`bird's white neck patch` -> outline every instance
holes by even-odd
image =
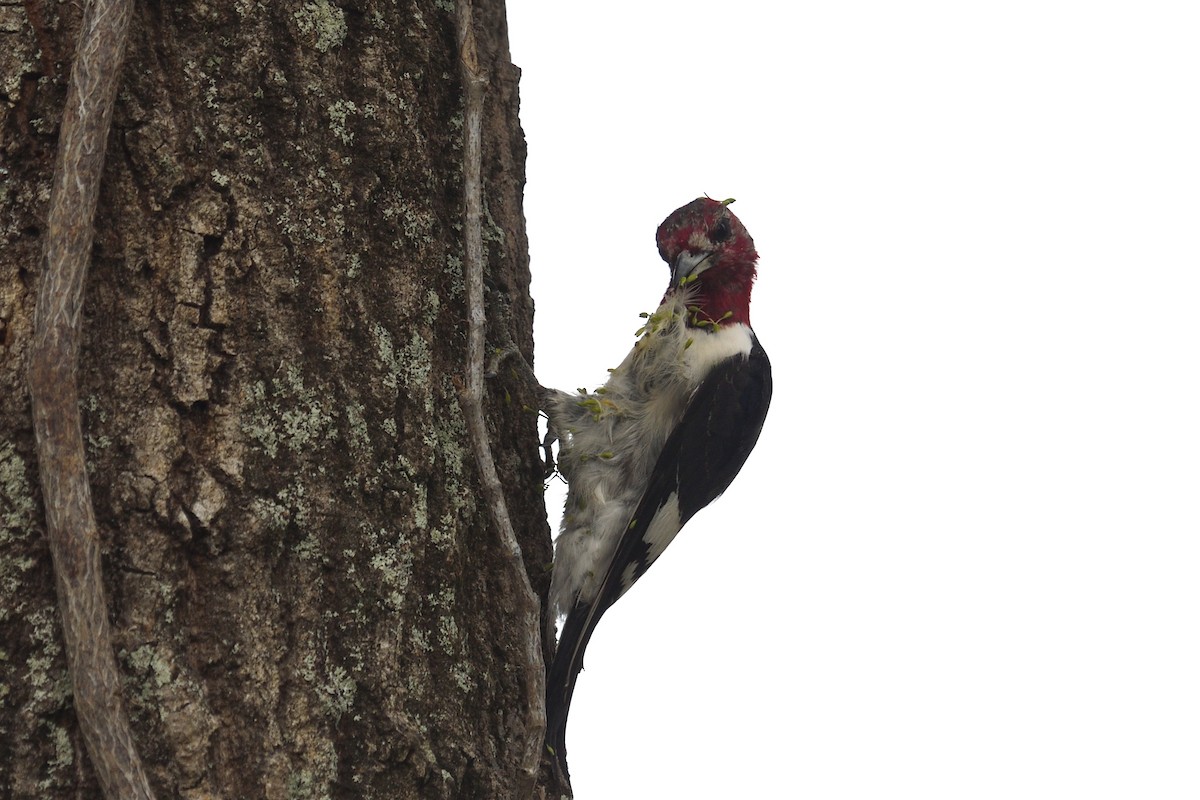
[[[715,330],[690,329],[691,343],[683,353],[689,376],[697,380],[706,375],[714,365],[736,355],[749,356],[753,343],[750,327],[742,323],[729,323],[718,326]]]

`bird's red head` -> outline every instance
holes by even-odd
[[[697,324],[732,322],[749,323],[749,304],[758,256],[751,235],[728,207],[732,200],[721,202],[705,197],[693,201],[671,213],[657,230],[657,241],[660,254],[672,269],[672,282],[667,294],[687,288],[692,295],[689,305],[699,310],[692,316]]]

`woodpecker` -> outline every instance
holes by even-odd
[[[549,600],[548,641],[552,641],[557,617],[567,616],[547,680],[547,743],[555,769],[567,781],[565,733],[571,699],[587,643],[603,613],[639,579],[692,516],[724,492],[742,467],[759,437],[772,394],[771,364],[750,325],[749,307],[758,256],[751,236],[725,203],[705,197],[691,202],[670,214],[657,230],[657,249],[672,271],[670,283],[658,309],[646,317],[635,346],[602,387],[591,393],[548,390],[545,403],[551,429],[559,438],[559,468],[569,487],[556,548]]]

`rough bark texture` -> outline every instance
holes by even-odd
[[[133,729],[153,787],[162,797],[508,797],[516,783],[525,715],[521,630],[512,617],[516,587],[482,500],[452,377],[463,371],[466,344],[462,249],[462,98],[451,3],[244,2],[137,4],[103,177],[91,267],[85,290],[79,393],[115,646]],[[0,797],[99,797],[73,711],[38,484],[26,373],[50,178],[80,13],[76,4],[33,0],[0,7],[0,638]],[[530,358],[532,305],[520,205],[525,147],[516,122],[516,70],[509,65],[502,3],[476,2],[476,32],[491,78],[484,123],[485,233],[490,311],[505,305],[510,335]],[[490,384],[487,406],[495,456],[533,585],[544,596],[549,552],[530,388],[504,377]]]

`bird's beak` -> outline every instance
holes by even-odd
[[[672,268],[672,286],[679,286],[686,280],[696,278],[714,263],[710,260],[714,253],[694,253],[685,251],[678,256]]]

